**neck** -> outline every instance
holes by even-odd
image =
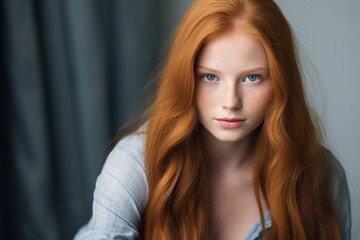
[[[208,131],[204,129],[202,136],[203,138],[204,148],[207,160],[210,162],[211,169],[216,171],[227,170],[233,171],[238,170],[244,168],[252,167],[254,160],[254,153],[256,138],[253,136],[249,136],[244,139],[240,141],[234,142],[227,142],[221,141],[212,136]]]

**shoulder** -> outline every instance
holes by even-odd
[[[148,194],[148,189],[147,178],[144,163],[144,153],[145,133],[136,133],[128,136],[119,141],[108,156],[101,172],[97,179],[94,193],[93,206],[93,212],[90,220],[77,234],[75,239],[135,239],[139,234],[141,223],[142,214],[146,205]]]
[[[324,148],[324,159],[329,167],[329,176],[333,182],[340,182],[346,179],[346,174],[344,169],[342,165],[339,161],[329,149]]]
[[[331,151],[325,148],[324,149],[324,160],[325,160],[329,170],[328,172],[328,176],[331,189],[333,193],[333,194],[338,195],[339,191],[343,190],[344,187],[348,188],[347,187],[347,182],[346,173],[341,163],[340,162]]]
[[[137,132],[132,134],[125,137],[118,142],[110,153],[106,161],[107,162],[113,162],[116,164],[131,163],[129,164],[134,163],[139,164],[143,166],[144,164],[144,155],[145,137],[145,133],[141,132]],[[125,160],[130,160],[128,159],[131,158],[131,161],[127,161]]]
[[[108,173],[112,173],[118,176],[120,172],[124,172],[124,170],[129,171],[136,171],[132,173],[145,174],[144,159],[145,134],[141,133],[135,133],[125,137],[118,142],[109,154],[106,160],[103,168],[101,174]]]
[[[331,193],[337,210],[339,219],[342,237],[344,239],[350,239],[351,233],[351,210],[350,197],[348,185],[345,171],[343,167],[339,161],[334,155],[334,154],[327,149],[325,149],[325,159],[329,167],[329,172],[328,174]]]
[[[125,137],[118,142],[108,156],[101,173],[97,181],[97,185],[109,186],[113,186],[114,190],[119,189],[120,185],[133,194],[135,200],[140,201],[139,205],[143,206],[147,197],[147,179],[144,161],[145,133],[135,133]]]

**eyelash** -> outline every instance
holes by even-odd
[[[257,74],[249,74],[251,75],[246,75],[244,79],[242,80],[245,82],[253,83],[257,83],[261,81],[263,80],[261,79],[263,79],[261,75]],[[249,81],[251,80],[247,81],[245,80],[247,79],[252,76],[254,76],[258,79],[255,81]]]
[[[244,77],[242,81],[244,82],[253,83],[257,83],[263,80],[263,77],[259,74],[249,74]],[[200,75],[200,79],[208,82],[212,82],[216,80],[218,78],[215,74],[209,73],[205,73]],[[254,75],[257,79],[255,81],[245,80],[248,79],[249,77],[253,77]],[[211,80],[205,78],[210,76],[214,78]]]
[[[212,82],[216,80],[217,76],[214,74],[209,73],[205,73],[200,75],[200,79],[208,82]],[[205,79],[206,77],[210,76],[214,77],[214,79],[213,80]]]

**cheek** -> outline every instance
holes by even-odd
[[[250,107],[253,109],[256,109],[259,114],[264,115],[271,104],[273,99],[273,93],[271,88],[266,88],[256,94],[253,95],[251,101],[252,103]]]
[[[261,104],[262,102],[263,114],[265,118],[266,113],[268,110],[273,100],[273,95],[272,91],[267,91],[267,92],[263,94]]]
[[[207,104],[204,98],[199,95],[198,95],[196,99],[196,105],[195,103],[197,114],[198,112],[198,116],[200,119],[198,120],[201,120],[203,116],[207,109]]]
[[[262,97],[262,102],[266,109],[269,107],[272,102],[273,98],[273,93],[271,89],[270,90],[264,93]]]
[[[198,112],[200,113],[206,111],[206,110],[211,104],[211,99],[209,98],[209,94],[205,89],[201,87],[197,87],[196,92],[195,99],[195,103],[197,111]]]

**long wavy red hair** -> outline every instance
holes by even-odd
[[[145,150],[146,169],[148,176],[149,196],[143,219],[144,224],[143,235],[144,239],[170,240],[175,239],[211,239],[208,211],[206,164],[199,135],[200,129],[196,114],[194,99],[195,82],[194,67],[198,53],[207,41],[235,27],[234,20],[241,18],[241,26],[262,43],[268,57],[270,76],[274,97],[263,124],[260,128],[257,143],[254,176],[254,186],[260,214],[264,225],[263,210],[260,203],[260,191],[264,196],[272,216],[272,227],[265,235],[266,239],[340,239],[339,226],[336,213],[328,185],[327,173],[329,168],[324,160],[324,153],[317,128],[305,99],[301,75],[298,65],[294,40],[288,23],[276,4],[270,0],[199,0],[194,3],[186,14],[178,30],[161,75],[158,90],[151,108],[147,129],[147,138]]]

